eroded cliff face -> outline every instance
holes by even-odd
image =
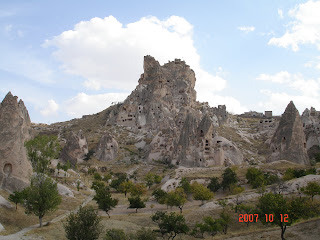
[[[309,150],[313,147],[315,147],[316,148],[320,146],[320,115],[318,111],[317,112],[315,108],[311,107],[310,110],[306,108],[302,115],[301,119],[303,124],[304,131],[306,136],[306,144],[307,150]]]
[[[83,134],[82,131],[79,131],[78,134],[73,133],[73,132],[69,135],[67,139],[66,144],[61,153],[60,157],[62,161],[66,162],[68,161],[74,166],[79,163],[83,162],[83,160],[85,156],[88,152],[88,147],[86,138]]]
[[[272,153],[268,160],[270,161],[281,160],[288,160],[300,164],[309,164],[309,159],[307,153],[306,137],[303,130],[303,124],[300,117],[299,113],[295,106],[292,100],[288,105],[283,115],[282,116],[277,129],[271,140],[270,147]]]
[[[105,132],[102,136],[97,147],[95,156],[98,160],[106,162],[114,160],[117,157],[118,153],[118,144],[117,142],[109,133]]]
[[[24,146],[24,142],[30,139],[31,129],[31,121],[27,110],[22,100],[17,101],[18,97],[14,96],[9,92],[1,103],[0,110],[0,187],[11,191],[20,190],[27,186],[29,182],[29,178],[32,173],[32,167],[30,162],[27,158],[26,150]]]
[[[138,86],[124,102],[122,105],[111,111],[108,117],[107,125],[115,124],[129,127],[135,131],[141,131],[153,136],[151,143],[146,145],[143,150],[145,151],[145,159],[150,162],[155,161],[161,161],[177,165],[188,166],[207,166],[215,164],[225,165],[234,164],[239,164],[243,161],[241,152],[239,156],[240,161],[229,161],[225,159],[221,160],[221,155],[217,161],[217,151],[222,151],[212,142],[215,135],[215,127],[225,124],[228,120],[228,114],[225,106],[221,105],[216,108],[212,108],[206,103],[200,103],[196,101],[196,92],[194,88],[196,80],[194,71],[183,61],[176,59],[161,66],[152,56],[144,56],[144,72],[140,77]]]

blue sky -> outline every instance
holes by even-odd
[[[24,100],[33,122],[52,123],[58,121],[63,121],[100,111],[106,108],[113,102],[122,101],[135,87],[142,72],[143,56],[149,54],[153,56],[162,64],[175,58],[183,58],[195,71],[197,79],[196,87],[198,100],[208,102],[212,106],[225,103],[229,112],[238,113],[249,110],[272,110],[277,114],[281,114],[290,100],[294,101],[300,112],[307,107],[313,106],[320,110],[319,96],[320,92],[320,1],[278,1],[272,0],[254,1],[73,1],[0,1],[0,99],[9,91]]]

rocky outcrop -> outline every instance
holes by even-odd
[[[11,203],[4,198],[0,195],[0,207],[11,208],[12,208],[12,207]]]
[[[320,120],[319,116],[320,116],[319,112],[314,109],[316,108],[311,107],[310,110],[306,108],[301,117],[301,118],[303,125],[304,130],[306,137],[306,146],[307,150],[309,150],[314,146],[319,147],[320,145]]]
[[[244,162],[243,161],[243,156],[241,152],[235,144],[227,139],[220,136],[216,136],[213,140],[212,143],[213,141],[214,154],[212,162],[208,163],[211,165],[222,165],[226,166],[235,165],[239,165]]]
[[[144,56],[144,72],[140,77],[138,86],[122,104],[113,106],[108,115],[107,125],[116,124],[129,127],[134,131],[144,133],[152,137],[150,144],[144,145],[143,150],[145,154],[145,158],[148,162],[157,161],[178,165],[192,167],[204,167],[217,162],[214,158],[216,155],[213,148],[214,128],[224,124],[228,122],[228,114],[224,105],[220,105],[216,108],[212,108],[206,103],[200,103],[196,101],[196,92],[194,88],[196,80],[194,71],[183,61],[176,59],[161,66],[152,56]],[[239,161],[230,161],[230,164],[239,163]],[[242,155],[238,157],[241,159]]]
[[[144,56],[144,71],[139,80],[139,84],[129,97],[124,102],[121,106],[117,115],[116,120],[117,124],[127,126],[135,126],[141,128],[156,129],[160,130],[174,125],[186,117],[187,110],[192,110],[196,102],[196,92],[194,89],[196,79],[195,78],[195,74],[185,62],[177,59],[162,66],[151,56]]]
[[[282,116],[278,126],[271,140],[270,144],[270,148],[272,152],[268,160],[270,161],[283,160],[288,160],[295,163],[302,164],[309,164],[309,159],[307,154],[306,139],[303,129],[303,125],[298,111],[295,106],[292,100],[288,105],[285,111]]]
[[[31,121],[27,110],[22,100],[17,101],[18,97],[14,96],[9,92],[1,103],[0,110],[0,187],[11,191],[20,190],[27,186],[29,182],[29,178],[32,173],[32,167],[30,162],[27,158],[27,154],[24,145],[25,141],[30,139],[31,129]]]
[[[118,144],[117,142],[109,133],[105,132],[101,138],[97,147],[95,156],[98,160],[106,162],[109,161],[113,160],[117,157],[118,153]]]
[[[85,156],[88,152],[88,147],[86,138],[80,130],[78,134],[74,134],[73,132],[68,136],[65,147],[63,149],[60,156],[61,160],[65,162],[70,161],[70,163],[74,166],[78,163],[82,163]]]

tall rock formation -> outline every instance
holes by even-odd
[[[118,145],[117,141],[108,133],[106,131],[101,138],[97,147],[95,156],[98,160],[106,162],[109,161],[113,160],[117,157],[118,151]]]
[[[68,136],[67,141],[65,146],[61,152],[60,158],[65,162],[70,161],[70,163],[74,166],[78,163],[82,163],[85,156],[88,152],[88,148],[87,141],[85,137],[82,132],[83,131],[79,131],[78,134],[73,133],[73,132]]]
[[[277,129],[271,140],[270,147],[272,153],[268,160],[270,161],[283,160],[288,160],[300,164],[309,164],[309,159],[307,153],[306,142],[306,138],[303,129],[303,125],[298,111],[295,106],[292,100],[288,105],[285,111],[282,116]]]
[[[20,190],[25,187],[26,187],[29,182],[29,178],[32,173],[32,167],[30,162],[27,158],[26,150],[24,146],[24,142],[30,139],[31,127],[31,121],[27,110],[22,100],[17,101],[18,97],[14,96],[9,92],[0,105],[0,187],[11,191]]]
[[[194,89],[196,79],[195,78],[195,74],[185,62],[177,59],[162,66],[151,56],[144,56],[144,71],[139,80],[139,84],[129,97],[124,102],[120,108],[116,120],[119,125],[142,127],[152,129],[164,129],[182,120],[186,115],[188,109],[192,110],[196,102],[196,92]]]
[[[315,147],[316,150],[318,146],[319,148],[320,146],[320,114],[319,112],[314,109],[316,108],[311,107],[310,110],[306,108],[301,117],[306,137],[306,144],[307,150],[312,149],[310,148]]]
[[[134,131],[143,133],[153,137],[150,144],[145,145],[144,150],[146,160],[150,162],[155,161],[160,161],[177,165],[194,167],[210,165],[221,162],[214,159],[216,155],[212,140],[214,137],[214,128],[227,122],[228,120],[228,114],[225,106],[221,105],[216,108],[212,108],[206,103],[200,103],[196,101],[196,92],[194,88],[196,80],[194,71],[183,61],[176,59],[161,66],[152,56],[144,56],[144,72],[140,77],[138,86],[136,88],[121,105],[114,106],[108,117],[107,125],[116,124],[129,127]],[[239,161],[230,161],[230,164],[237,163]],[[225,164],[224,159],[221,164]]]

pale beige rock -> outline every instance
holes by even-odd
[[[30,139],[31,129],[30,127],[31,123],[28,112],[22,100],[18,102],[16,96],[13,96],[10,91],[1,103],[0,110],[0,187],[11,191],[20,190],[27,186],[29,183],[29,179],[32,173],[32,167],[30,162],[27,158],[27,154],[24,145],[25,141]]]
[[[298,111],[295,106],[292,100],[288,105],[284,113],[281,118],[278,127],[271,140],[270,147],[272,153],[267,161],[288,160],[295,163],[302,164],[309,164],[309,158],[307,154],[306,139],[303,129],[303,125]]]
[[[117,141],[108,133],[106,131],[101,138],[97,147],[95,156],[96,156],[97,159],[104,162],[113,160],[117,157],[118,151],[118,145]]]
[[[12,207],[11,203],[0,195],[0,207],[5,207],[11,209],[9,208],[13,208]]]
[[[60,156],[61,160],[65,162],[70,161],[70,163],[74,166],[79,163],[82,163],[85,156],[88,152],[88,147],[86,138],[83,134],[82,131],[79,131],[78,134],[74,134],[73,132],[68,136],[66,144],[62,151]]]

